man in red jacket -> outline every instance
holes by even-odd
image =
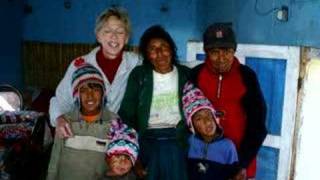
[[[232,179],[239,180],[254,178],[256,173],[256,156],[265,138],[267,133],[265,125],[266,111],[266,106],[255,72],[247,66],[239,63],[239,61],[234,55],[236,50],[237,44],[233,30],[227,24],[213,24],[207,28],[203,35],[203,42],[204,50],[206,54],[206,58],[204,63],[197,66],[193,69],[193,81],[203,92],[216,108],[220,117],[225,136],[233,141],[236,146],[239,158],[239,171]]]

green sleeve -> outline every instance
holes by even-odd
[[[127,85],[123,100],[122,101],[119,112],[118,113],[121,118],[125,123],[134,128],[137,129],[137,121],[136,123],[137,117],[138,108],[139,96],[139,89],[141,83],[143,83],[139,81],[139,69],[137,66],[130,74],[129,76]]]

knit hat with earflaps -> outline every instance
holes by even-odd
[[[80,104],[80,97],[79,90],[84,84],[91,83],[98,84],[101,86],[103,93],[103,103],[107,103],[105,102],[106,98],[105,87],[102,74],[99,71],[99,70],[92,65],[87,63],[83,63],[78,65],[77,65],[76,69],[72,75],[72,93],[74,100],[74,102],[78,103],[79,106]]]
[[[192,133],[195,133],[194,128],[192,122],[192,116],[198,111],[202,109],[209,109],[212,113],[218,127],[219,126],[220,127],[219,123],[219,119],[216,118],[215,113],[216,112],[211,103],[204,95],[202,91],[198,88],[194,86],[191,82],[187,82],[184,87],[183,92],[183,98],[182,98],[184,114],[186,119],[186,123]]]
[[[113,155],[119,155],[124,154],[129,156],[132,163],[134,165],[137,159],[138,155],[139,148],[138,139],[138,135],[136,131],[132,128],[129,127],[125,124],[118,118],[116,119],[112,119],[111,122],[111,127],[109,132],[107,136],[110,141],[106,149],[106,153],[109,158]]]

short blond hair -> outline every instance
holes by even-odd
[[[105,10],[97,17],[95,27],[95,33],[97,34],[101,29],[104,24],[111,16],[115,16],[116,17],[125,24],[125,29],[128,35],[130,35],[131,31],[131,25],[127,11],[125,9],[117,7],[110,7],[112,8],[108,8]]]

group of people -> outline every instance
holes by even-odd
[[[221,24],[214,24],[208,27],[203,35],[203,44],[206,57],[204,63],[190,69],[177,63],[177,48],[170,34],[161,25],[153,25],[144,32],[139,42],[139,54],[124,51],[124,47],[128,41],[131,29],[127,13],[123,9],[111,8],[105,11],[97,18],[95,32],[99,46],[87,54],[72,61],[57,88],[55,96],[51,100],[49,109],[51,124],[57,128],[47,175],[47,179],[139,179],[158,180],[213,179],[222,180],[227,179],[242,180],[254,178],[256,169],[255,157],[267,134],[265,124],[266,106],[255,72],[248,67],[239,63],[234,55],[237,47],[235,36],[231,27]]]

